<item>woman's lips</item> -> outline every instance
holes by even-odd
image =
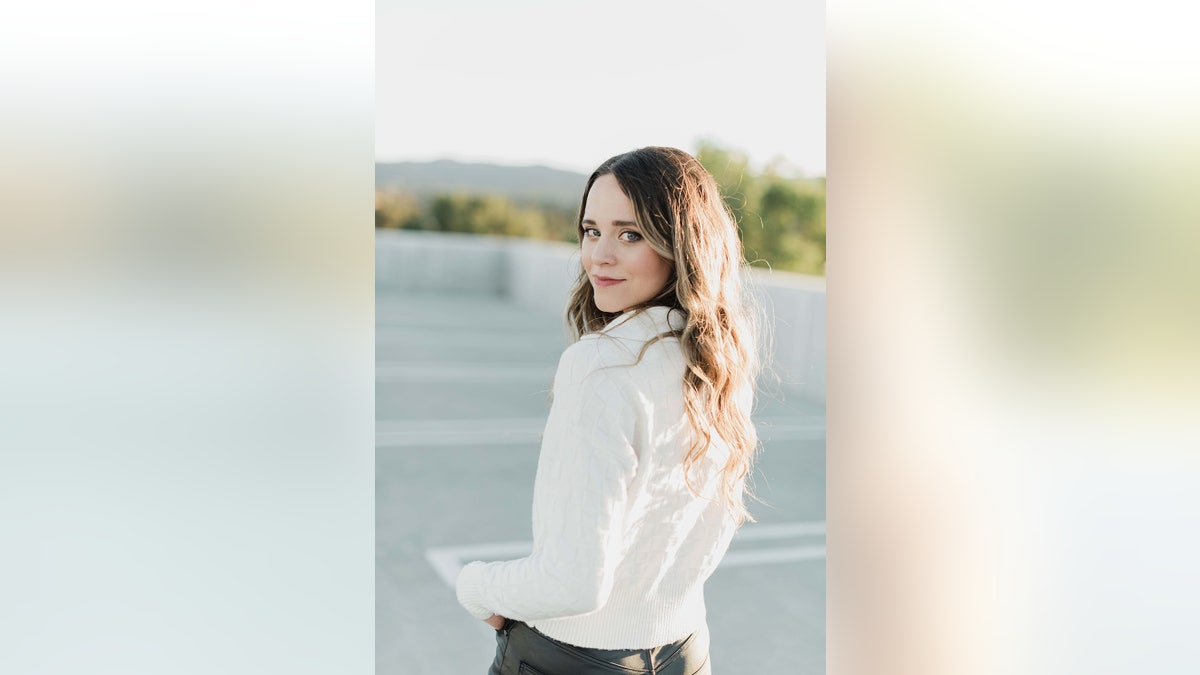
[[[605,287],[614,285],[624,280],[622,279],[616,279],[605,277],[598,277],[593,277],[593,283],[597,286]]]

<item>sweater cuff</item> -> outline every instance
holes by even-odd
[[[483,580],[483,574],[486,564],[476,560],[463,567],[458,576],[456,586],[456,593],[459,603],[474,617],[481,620],[486,620],[495,613],[483,604],[484,597],[482,592]]]

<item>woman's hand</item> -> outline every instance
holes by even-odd
[[[501,630],[506,622],[506,618],[496,614],[494,614],[484,621],[496,631]]]

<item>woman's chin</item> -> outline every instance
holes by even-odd
[[[626,306],[619,303],[605,302],[597,300],[595,303],[596,307],[601,311],[607,313],[622,313],[626,308]]]

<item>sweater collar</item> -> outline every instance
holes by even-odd
[[[686,323],[686,315],[683,310],[662,306],[651,306],[639,311],[633,311],[622,314],[608,323],[600,332],[617,337],[649,338],[660,334],[682,329]]]

